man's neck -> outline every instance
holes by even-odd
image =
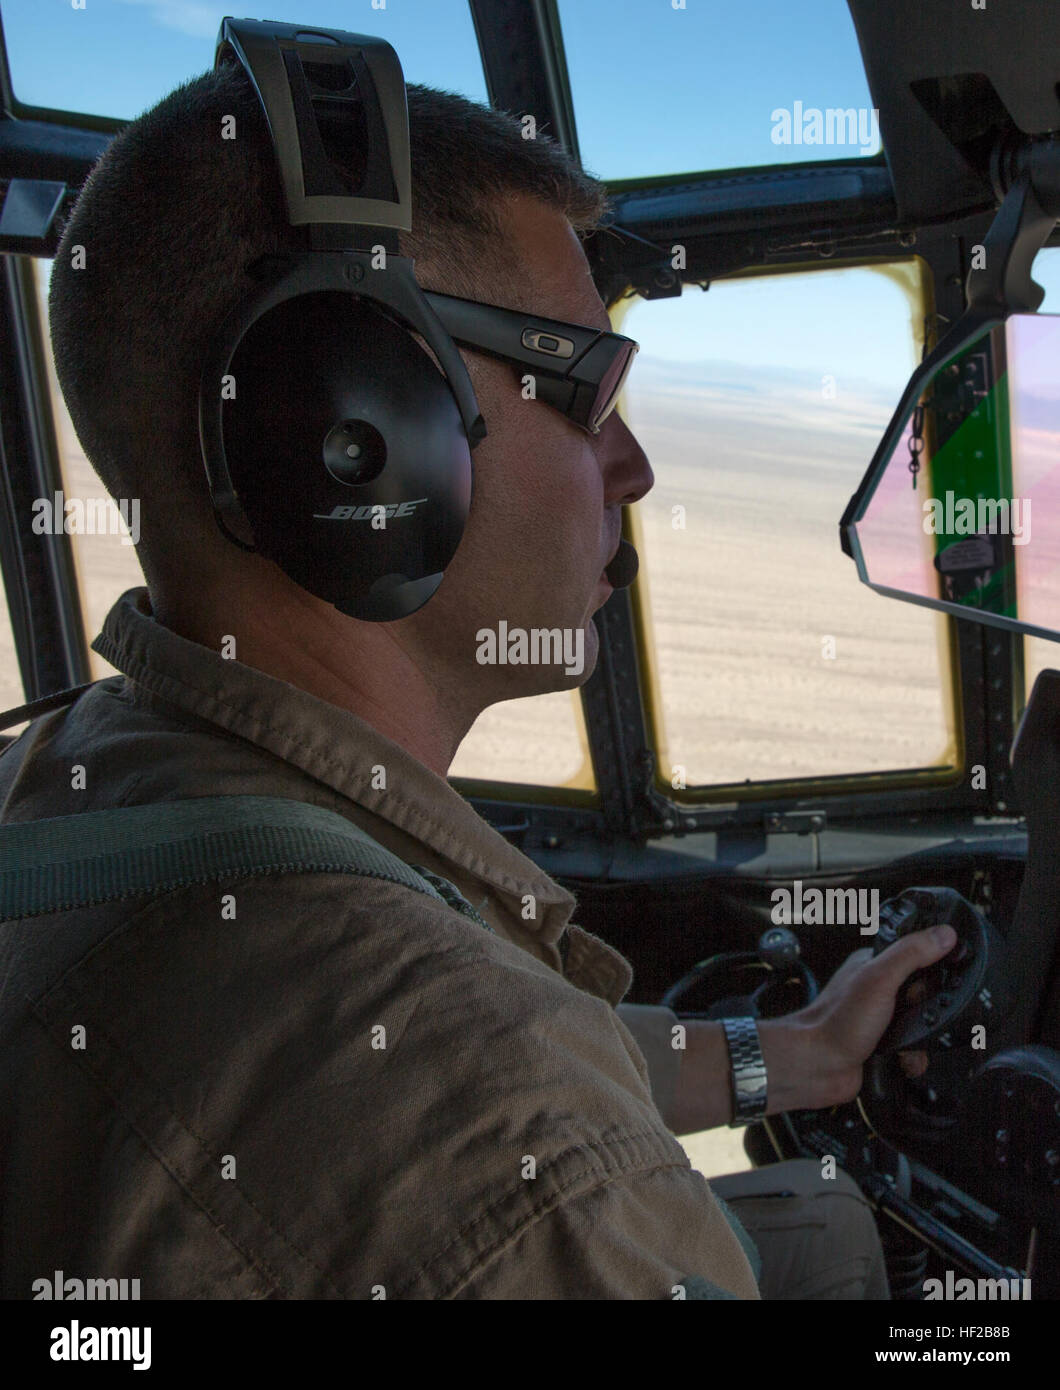
[[[229,593],[223,610],[239,617],[218,619],[214,605],[173,601],[165,592],[151,602],[156,620],[185,638],[219,651],[226,636],[235,637],[234,659],[357,716],[444,779],[459,746],[480,711],[469,706],[466,689],[460,693],[434,659],[429,679],[409,640],[398,641],[392,625],[357,623],[323,602],[297,591],[275,602],[236,602]]]

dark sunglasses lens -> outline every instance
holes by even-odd
[[[601,381],[598,388],[591,421],[592,428],[598,429],[611,412],[617,402],[638,350],[638,344],[630,342],[615,357]]]

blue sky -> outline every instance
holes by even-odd
[[[674,0],[559,0],[584,163],[599,176],[607,179],[864,153],[862,149],[773,144],[775,109],[869,108],[869,97],[846,0],[749,0],[740,6],[717,0],[684,0],[685,9],[674,9]],[[2,12],[16,94],[23,102],[125,117],[133,117],[182,80],[211,66],[219,22],[232,5],[204,0],[83,0],[84,9],[72,8],[80,0],[2,0]],[[399,51],[408,79],[445,87],[485,100],[485,86],[466,0],[279,0],[269,9],[286,21],[335,25],[386,37]]]
[[[596,174],[610,178],[860,154],[857,148],[773,144],[773,115],[779,109],[867,108],[870,100],[846,0],[744,0],[686,0],[682,11],[670,0],[559,0],[583,160]],[[723,285],[639,307],[626,330],[642,337],[644,354],[671,360],[729,359],[739,367],[788,367],[801,363],[812,378],[828,371],[888,391],[909,372],[911,344],[907,318],[894,312],[895,289],[879,277],[855,272],[850,276],[824,275],[808,293],[807,276],[777,277],[734,291]],[[212,66],[215,37],[229,4],[198,0],[84,0],[84,9],[74,9],[72,0],[0,0],[16,96],[28,103],[132,118],[184,80]],[[369,0],[273,0],[270,10],[283,20],[339,26],[388,38],[399,52],[407,79],[448,88],[485,101],[485,85],[466,0],[386,0],[384,9]],[[1040,256],[1035,272],[1049,291],[1045,309],[1060,313],[1060,250]],[[769,312],[748,315],[747,305],[761,298]]]
[[[876,153],[876,149],[775,145],[772,113],[801,102],[804,108],[871,108],[870,97],[846,0],[686,0],[685,9],[674,10],[672,0],[560,0],[559,6],[583,161],[597,176],[608,179]]]
[[[3,0],[0,4],[15,94],[23,102],[126,118],[140,113],[181,82],[213,67],[216,36],[223,16],[244,14],[250,5],[197,0],[85,0],[84,10],[73,10],[71,0]],[[370,0],[269,0],[267,18],[345,28],[386,38],[398,50],[407,80],[440,86],[486,101],[485,83],[466,0],[386,0],[386,9],[374,9]]]

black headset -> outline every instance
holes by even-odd
[[[464,362],[414,277],[412,261],[398,254],[397,232],[411,230],[411,173],[405,84],[397,54],[384,40],[337,30],[225,18],[219,34],[215,65],[238,62],[245,69],[264,108],[282,182],[289,224],[303,231],[303,249],[263,259],[247,269],[254,287],[227,317],[206,356],[199,395],[200,441],[215,517],[229,540],[267,556],[302,587],[358,620],[386,622],[412,615],[434,595],[460,543],[472,500],[472,450],[487,433]],[[363,135],[363,175],[357,188],[347,187],[324,149],[329,128]],[[413,338],[415,332],[431,347],[441,371]]]

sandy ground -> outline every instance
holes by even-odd
[[[857,581],[854,565],[839,550],[836,521],[871,452],[885,406],[876,402],[825,411],[794,393],[776,393],[764,403],[737,391],[719,398],[648,362],[629,417],[655,468],[657,485],[638,509],[644,582],[665,716],[660,765],[682,765],[689,785],[892,769],[930,764],[943,757],[947,741],[939,635],[942,619],[929,611],[878,596]],[[482,714],[454,762],[452,774],[554,785],[577,782],[585,762],[578,697],[560,693],[498,705]],[[124,589],[144,581],[133,549],[115,535],[75,538],[87,630],[94,637],[111,603]],[[96,497],[103,493],[62,412],[60,431],[69,496]],[[21,696],[6,621],[0,636],[0,697],[13,706]],[[672,526],[675,508],[684,508],[685,529]],[[94,674],[109,674],[109,666],[93,654]],[[1050,663],[1056,644],[1040,643]]]

